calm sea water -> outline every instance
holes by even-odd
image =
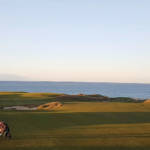
[[[86,94],[101,94],[106,96],[115,97],[127,97],[140,98],[144,99],[145,98],[150,98],[150,84],[145,84],[125,83],[98,83],[90,82],[92,83],[86,82],[33,82],[7,81],[0,81],[0,91],[15,91],[34,92],[51,92],[58,93],[73,94],[77,94],[81,93]]]

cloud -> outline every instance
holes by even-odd
[[[30,78],[18,75],[12,74],[0,74],[0,81],[26,81],[30,80]]]

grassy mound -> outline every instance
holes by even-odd
[[[16,92],[0,92],[0,109],[4,108],[2,107],[15,106],[25,106],[33,108],[31,107],[36,107],[43,104],[53,102],[59,101],[60,103],[69,102],[129,102],[143,102],[141,101],[130,98],[124,97],[112,98],[97,94],[93,95],[86,95],[82,94],[76,95],[72,95],[53,93],[34,93]]]

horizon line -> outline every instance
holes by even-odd
[[[122,84],[150,84],[150,83],[140,82],[119,82],[115,81],[117,82],[107,81],[50,81],[38,80],[40,81],[36,80],[0,80],[0,82],[61,82],[76,83],[107,83]]]

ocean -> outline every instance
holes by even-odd
[[[129,97],[133,98],[146,99],[150,98],[150,84],[127,83],[116,83],[90,82],[49,82],[43,81],[37,82],[27,81],[29,82],[23,81],[0,81],[0,91],[11,91],[30,92],[47,92],[56,93],[75,94],[100,94],[111,97]]]

